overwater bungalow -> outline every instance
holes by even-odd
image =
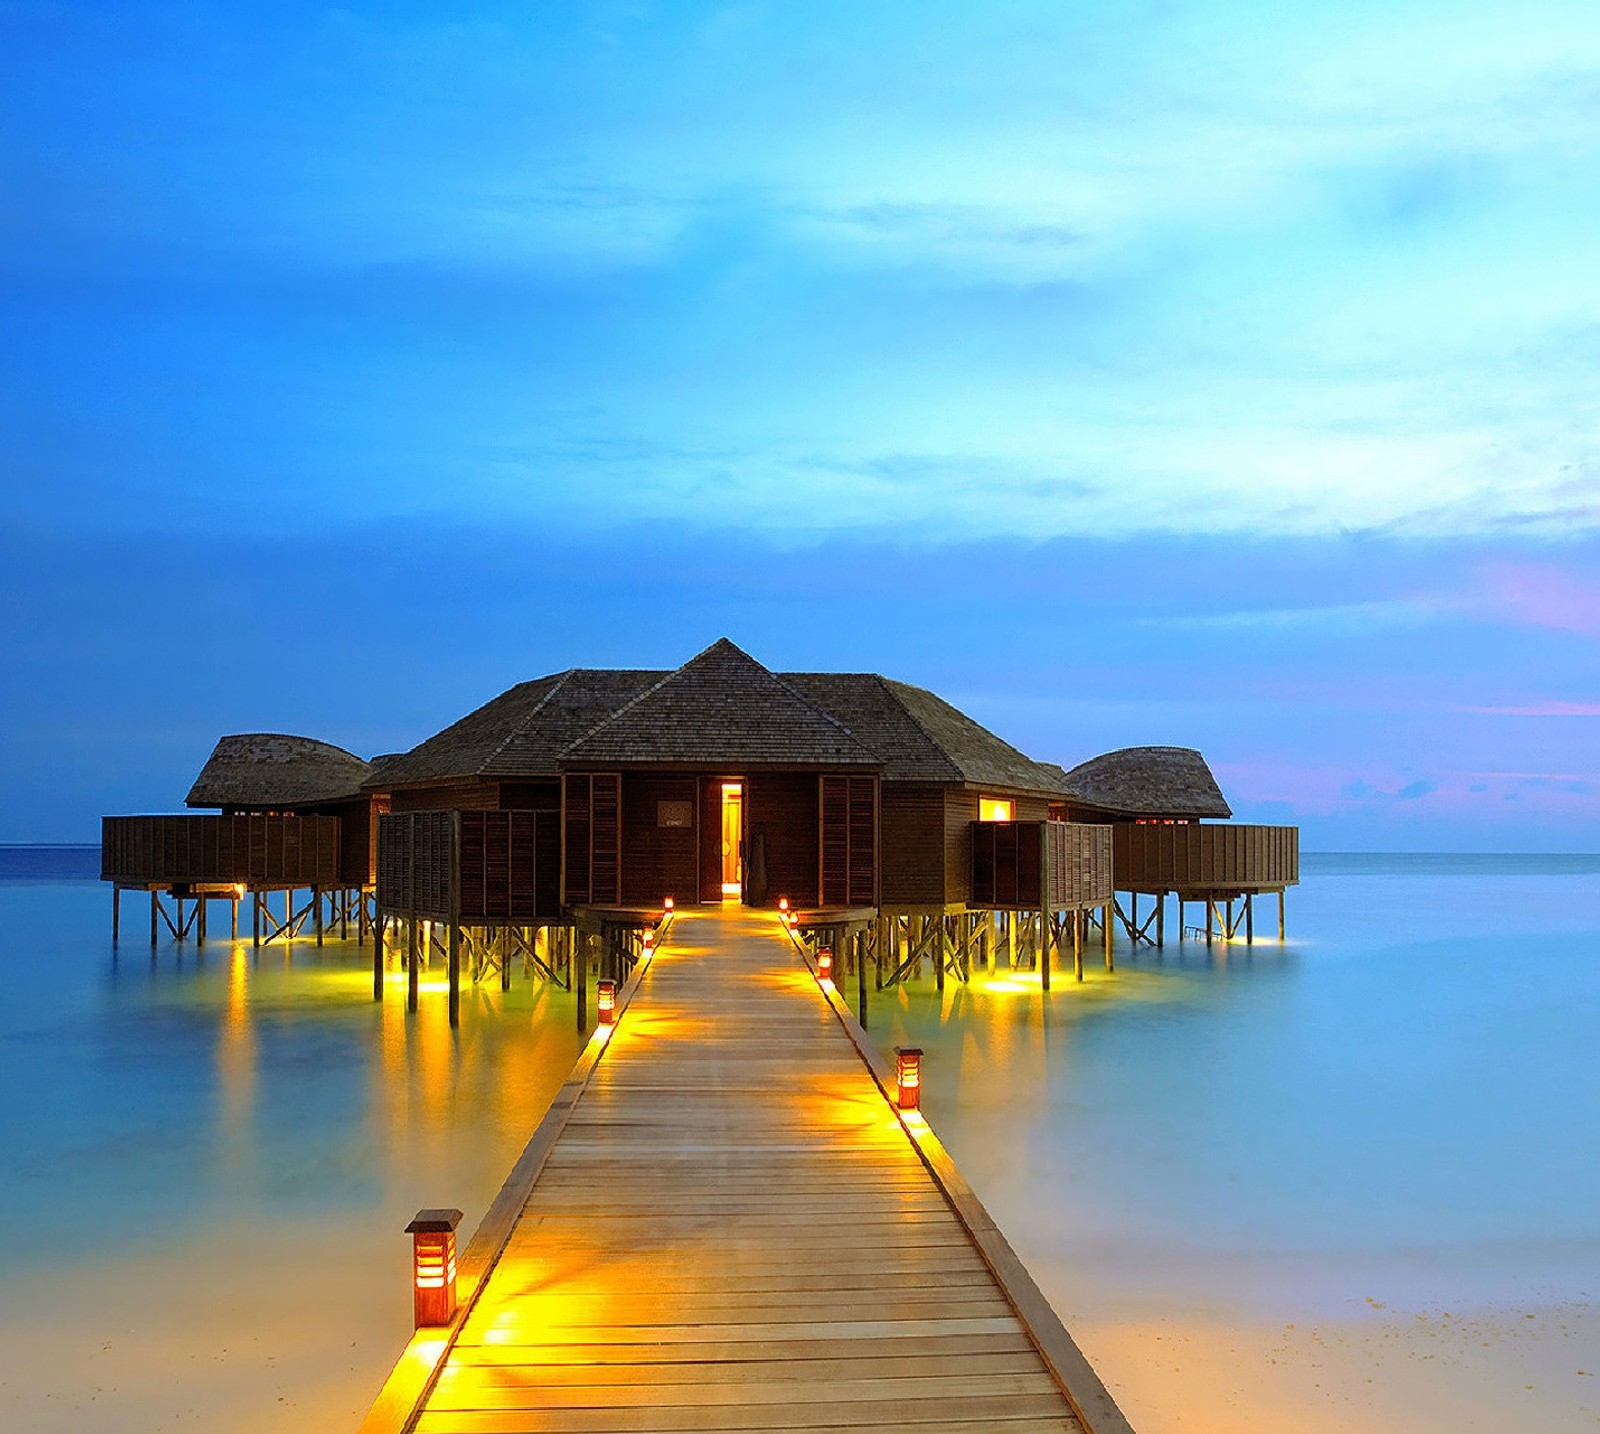
[[[1229,900],[1296,880],[1295,829],[1202,824],[1231,813],[1200,753],[1178,748],[1129,748],[1067,770],[1029,757],[931,692],[872,673],[774,673],[725,638],[674,670],[571,669],[516,685],[410,750],[373,764],[312,739],[261,734],[222,739],[190,793],[189,804],[221,808],[218,817],[106,818],[103,875],[118,885],[179,897],[297,887],[309,890],[319,932],[325,899],[376,933],[375,994],[379,994],[386,937],[401,944],[412,973],[437,945],[455,969],[464,952],[474,975],[523,969],[580,986],[588,959],[624,966],[673,903],[725,901],[782,909],[815,942],[834,946],[843,971],[872,969],[880,986],[929,964],[938,982],[999,961],[1049,974],[1051,953],[1072,953],[1079,976],[1090,928],[1099,930],[1109,964],[1117,889],[1134,896],[1127,929],[1138,937],[1137,894]],[[293,902],[267,936],[298,930]]]

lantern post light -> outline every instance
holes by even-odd
[[[901,1111],[916,1111],[920,1109],[921,1063],[922,1049],[913,1047],[896,1047],[897,1103]]]
[[[602,979],[597,984],[597,1013],[599,1024],[608,1027],[614,1025],[616,1017],[616,982],[612,979]]]
[[[790,910],[786,916],[786,924],[788,929],[792,930],[798,927],[798,914]]]
[[[413,1236],[414,1323],[417,1328],[446,1325],[454,1318],[457,1306],[456,1228],[463,1215],[458,1209],[422,1209],[405,1229]]]
[[[643,945],[646,952],[648,952],[653,948],[655,940],[655,929],[647,926],[643,931]]]
[[[664,898],[663,909],[667,914],[671,914],[674,910],[674,898],[670,895]]]
[[[779,912],[787,912],[789,904],[786,896],[779,898],[778,905]]]
[[[819,982],[831,983],[833,971],[833,955],[831,946],[825,945],[818,948],[817,959],[817,974]]]

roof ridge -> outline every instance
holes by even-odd
[[[870,674],[927,740],[956,777],[963,781],[967,780],[966,773],[927,727],[894,690],[892,686],[908,686],[937,697],[930,689],[915,688],[915,685],[888,678],[878,673]]]
[[[728,648],[760,671],[804,708],[842,732],[863,753],[881,764],[882,758],[857,737],[851,729],[832,714],[820,709],[781,676],[724,636],[666,674],[658,681],[638,694],[571,742],[556,755],[558,760],[586,742],[607,726],[621,719],[636,706],[645,701],[688,669],[720,647]]]
[[[472,775],[483,775],[510,743],[524,732],[532,718],[543,710],[553,696],[564,687],[578,669],[570,667],[542,678],[529,679],[530,682],[547,681],[552,677],[556,679],[550,688],[525,715],[522,721],[514,725],[497,746],[478,764]]]

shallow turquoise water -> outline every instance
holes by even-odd
[[[1377,1297],[1393,1305],[1591,1300],[1600,1295],[1600,1057],[1600,858],[1308,857],[1305,884],[1289,896],[1289,942],[1119,950],[1113,977],[1091,957],[1083,987],[1061,972],[1048,999],[1031,973],[1003,973],[937,994],[930,979],[871,999],[874,1037],[926,1047],[926,1111],[966,1173],[1069,1319],[1101,1320],[1188,1307],[1287,1320]],[[212,1258],[220,1236],[248,1262],[270,1262],[285,1225],[303,1216],[350,1251],[350,1280],[385,1292],[386,1310],[340,1397],[359,1408],[405,1337],[400,1228],[419,1205],[459,1204],[475,1224],[577,1052],[571,998],[522,979],[503,997],[496,981],[468,993],[461,1032],[449,1032],[439,982],[424,982],[421,1016],[408,1022],[399,988],[374,1006],[366,951],[342,946],[148,948],[139,903],[127,903],[122,951],[110,949],[108,892],[65,863],[55,879],[0,879],[0,1151],[0,1217],[26,1237],[0,1241],[0,1279],[161,1247],[175,1260]],[[229,1327],[258,1317],[248,1299],[228,1308]]]
[[[882,1046],[923,1045],[927,1115],[1019,1246],[1095,1266],[1147,1267],[1152,1285],[1217,1297],[1218,1269],[1232,1268],[1225,1295],[1258,1313],[1336,1304],[1379,1271],[1391,1300],[1582,1298],[1600,1294],[1600,907],[1600,857],[1309,857],[1303,886],[1289,894],[1289,941],[1119,949],[1112,977],[1092,953],[1084,986],[1059,973],[1047,998],[1030,972],[948,988],[941,1000],[930,979],[868,1000],[873,1033]]]

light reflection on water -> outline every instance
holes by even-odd
[[[24,1217],[30,1240],[0,1242],[0,1271],[25,1269],[61,1240],[81,1256],[93,1245],[127,1251],[158,1237],[238,1230],[298,1213],[350,1224],[353,1238],[389,1242],[419,1204],[455,1204],[475,1222],[571,1066],[578,1047],[571,996],[517,976],[508,994],[493,981],[463,990],[463,1028],[449,1030],[442,980],[424,980],[419,1014],[407,1019],[403,981],[391,982],[382,1005],[371,1002],[370,953],[349,942],[262,947],[212,940],[202,953],[164,941],[153,957],[126,909],[122,950],[111,956],[107,891],[97,884],[0,885],[0,1089],[0,1147],[8,1152],[0,1209]]]

